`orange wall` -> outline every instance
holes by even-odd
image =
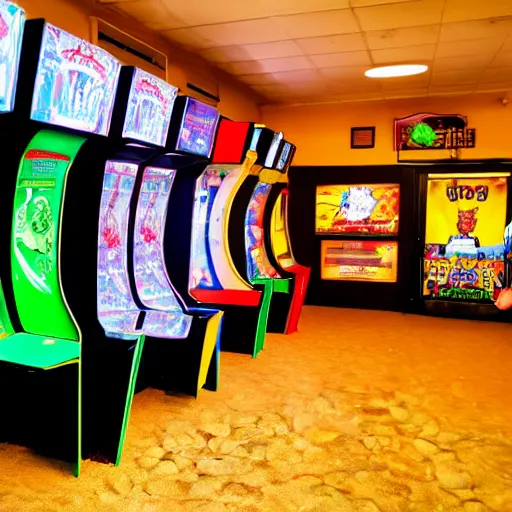
[[[131,19],[96,6],[93,0],[59,0],[17,0],[18,4],[25,9],[28,18],[43,17],[49,22],[84,39],[91,40],[91,14],[99,17],[168,55],[169,61],[169,80],[178,87],[185,88],[187,80],[187,69],[200,69],[201,73],[218,82],[220,100],[218,108],[222,114],[235,120],[259,122],[260,114],[256,103],[258,99],[250,89],[219,70],[213,68],[197,56],[190,54],[179,48],[173,47],[157,35],[146,30]]]
[[[397,155],[393,150],[393,120],[397,117],[401,117],[420,112],[430,112],[446,114],[461,114],[467,116],[469,127],[476,128],[476,148],[461,151],[461,157],[465,159],[498,158],[512,158],[512,139],[508,132],[512,121],[512,105],[505,107],[500,103],[500,94],[458,97],[426,98],[422,99],[328,105],[285,107],[262,107],[262,122],[273,129],[284,131],[286,138],[298,146],[293,165],[375,165],[396,163]],[[376,126],[375,149],[350,150],[350,128],[358,126]],[[410,151],[402,153],[401,159],[418,155],[423,157],[434,158],[434,153],[443,153],[445,158],[447,152],[421,152]]]

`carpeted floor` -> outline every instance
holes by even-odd
[[[227,511],[248,512],[350,512],[456,512],[512,512],[512,326],[490,323],[448,320],[381,312],[305,307],[298,334],[287,337],[269,334],[264,352],[255,360],[235,354],[222,354],[221,387],[218,393],[203,392],[198,400],[169,396],[149,389],[135,397],[124,458],[119,469],[87,461],[78,480],[69,475],[68,466],[33,455],[25,449],[0,444],[0,512],[24,511],[223,512]]]

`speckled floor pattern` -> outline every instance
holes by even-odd
[[[0,444],[0,512],[114,511],[132,512],[268,512],[512,512],[512,325],[450,320],[381,312],[305,307],[298,334],[291,336],[269,335],[264,352],[255,360],[235,354],[223,354],[221,387],[218,393],[203,392],[198,400],[146,390],[135,397],[124,457],[120,468],[86,461],[80,479],[71,477],[67,465],[37,456],[22,448]]]

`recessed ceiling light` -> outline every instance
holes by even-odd
[[[405,65],[398,65],[379,67],[373,68],[365,72],[365,76],[372,78],[386,78],[397,77],[410,76],[420,74],[425,72],[429,69],[427,65],[411,64]]]

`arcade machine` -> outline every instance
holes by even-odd
[[[183,98],[182,108],[183,116],[179,117],[174,130],[176,153],[162,158],[157,166],[177,169],[169,199],[165,236],[165,257],[170,280],[186,303],[187,311],[199,308],[222,310],[224,314],[220,345],[222,350],[230,350],[252,354],[259,326],[261,294],[244,281],[233,266],[226,242],[230,206],[241,175],[245,174],[252,164],[245,156],[252,137],[252,125],[248,123],[238,123],[223,119],[219,125],[212,163],[207,166],[217,123],[216,110],[189,98]]]
[[[9,151],[3,164],[3,178],[6,192],[1,207],[12,212],[12,230],[2,225],[2,241],[10,240],[9,258],[5,258],[7,247],[3,247],[1,272],[3,279],[5,301],[14,333],[0,341],[0,358],[7,368],[2,367],[1,378],[7,380],[10,393],[3,395],[3,410],[10,410],[0,427],[0,439],[29,445],[46,454],[74,463],[75,475],[79,474],[82,455],[82,381],[83,341],[88,342],[87,326],[82,315],[84,303],[91,297],[86,291],[95,281],[95,250],[96,226],[85,220],[97,218],[97,202],[93,190],[95,164],[106,156],[107,138],[120,65],[110,54],[39,19],[26,22],[24,34],[14,112],[7,126],[1,125]],[[94,263],[86,259],[93,250]],[[10,269],[12,280],[6,279]]]
[[[234,200],[230,225],[230,246],[235,264],[240,273],[255,287],[263,290],[264,302],[268,314],[266,320],[266,331],[276,331],[269,327],[276,324],[276,319],[287,316],[290,289],[293,284],[291,280],[292,275],[281,275],[271,263],[265,242],[265,232],[267,228],[264,223],[265,212],[270,191],[281,173],[272,168],[277,159],[277,153],[284,134],[275,133],[266,128],[258,128],[256,133],[264,131],[263,139],[259,134],[260,139],[259,144],[253,145],[257,155],[256,163],[252,168],[250,174],[244,182]],[[263,349],[263,342],[255,348],[257,352]]]
[[[437,314],[476,317],[496,314],[498,310],[492,306],[505,286],[506,258],[503,236],[507,218],[507,200],[510,172],[462,173],[437,173],[425,174],[424,192],[426,206],[424,224],[424,241],[422,293],[426,311]]]
[[[189,352],[194,346],[195,352],[185,359],[183,353],[170,359],[169,366],[176,361],[177,371],[168,371],[166,380],[160,384],[165,390],[182,391],[196,396],[199,389],[205,385],[211,389],[216,387],[216,366],[212,357],[222,314],[215,311],[185,313],[180,298],[168,278],[163,255],[164,233],[168,198],[174,177],[174,170],[144,165],[147,161],[164,151],[177,89],[154,76],[134,67],[124,67],[122,70],[110,136],[117,134],[121,146],[115,155],[106,162],[104,176],[98,238],[98,308],[99,320],[107,335],[114,338],[127,339],[143,335],[148,345],[153,338],[161,346],[166,344],[183,346],[186,338]],[[138,383],[140,388],[147,380],[153,385],[159,382],[156,372],[142,372]],[[135,377],[138,373],[138,356],[133,371]],[[142,354],[142,342],[135,352]],[[106,369],[115,362],[107,362]],[[205,339],[209,341],[203,351]]]
[[[293,255],[288,226],[288,203],[289,199],[288,178],[288,172],[295,153],[295,146],[283,140],[277,162],[276,167],[281,174],[277,182],[271,189],[268,200],[269,205],[265,213],[265,225],[271,227],[266,233],[266,244],[269,249],[269,257],[271,262],[282,275],[292,275],[293,290],[287,317],[284,326],[278,322],[275,328],[279,332],[291,334],[297,331],[301,311],[304,304],[311,269],[299,264]]]

